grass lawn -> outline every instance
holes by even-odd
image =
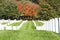
[[[43,26],[44,23],[36,21],[35,22],[37,26]]]
[[[34,25],[32,21],[29,21],[25,23],[20,30],[14,31],[10,31],[6,30],[4,31],[0,31],[0,40],[60,40],[60,37],[55,33],[47,31],[42,31],[44,30],[40,31],[35,30],[35,29]]]
[[[22,22],[23,21],[19,22],[15,22],[9,25],[10,26],[19,26]]]
[[[34,25],[32,21],[29,21],[24,24],[23,25],[21,29],[19,30],[34,30],[35,29]]]
[[[2,22],[1,24],[3,25],[9,23],[7,22]]]

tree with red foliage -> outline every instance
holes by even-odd
[[[37,10],[40,6],[31,2],[28,2],[23,5],[23,3],[21,2],[17,2],[18,8],[18,9],[22,14],[24,16],[37,16],[37,13],[36,8]]]
[[[21,2],[17,2],[19,12],[20,11],[22,11],[23,5]]]

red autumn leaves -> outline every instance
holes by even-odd
[[[18,10],[22,12],[23,6],[24,5],[20,2],[17,2]]]
[[[37,14],[36,9],[39,8],[39,5],[35,4],[30,2],[31,3],[27,3],[23,5],[23,3],[21,2],[17,2],[18,8],[18,10],[23,14],[21,15],[28,16],[37,16]]]

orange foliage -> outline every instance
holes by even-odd
[[[21,11],[22,11],[23,5],[21,2],[17,2],[18,10]]]
[[[35,11],[38,7],[39,9],[39,5],[32,3],[26,3],[24,6],[21,2],[17,2],[18,8],[18,10],[23,14],[21,15],[32,16],[36,16],[37,14],[37,12]]]

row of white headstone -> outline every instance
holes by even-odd
[[[59,33],[60,32],[59,28],[60,29],[59,23],[60,23],[59,19],[60,21],[60,17],[58,20],[58,18],[54,18],[56,19],[52,19],[47,21],[41,21],[37,20],[40,22],[43,22],[45,24],[42,26],[37,26],[35,22],[33,21],[34,24],[36,28],[36,30],[45,30],[54,32]]]
[[[16,27],[17,26],[7,26],[15,22],[21,22],[23,20],[16,21],[18,20],[0,20],[0,24],[0,30],[19,30],[26,21],[23,21],[20,25]],[[8,22],[9,23],[2,25],[4,24],[1,24],[2,23],[4,22]]]
[[[42,26],[37,26],[35,22],[34,20],[33,22],[36,28],[36,30],[45,30],[52,31],[58,33],[60,33],[60,17],[59,19],[57,18],[53,19],[52,19],[48,21],[42,21],[38,20],[39,22],[43,22],[45,24]],[[17,20],[0,20],[0,26],[0,30],[5,30],[3,29],[10,30],[16,30],[20,29],[24,22],[25,23],[28,21],[23,21],[18,27],[12,26],[14,27],[10,26],[6,26],[15,22],[17,22]],[[3,22],[8,22],[8,24],[2,25],[1,24]],[[21,21],[21,20],[20,19],[20,21]]]

